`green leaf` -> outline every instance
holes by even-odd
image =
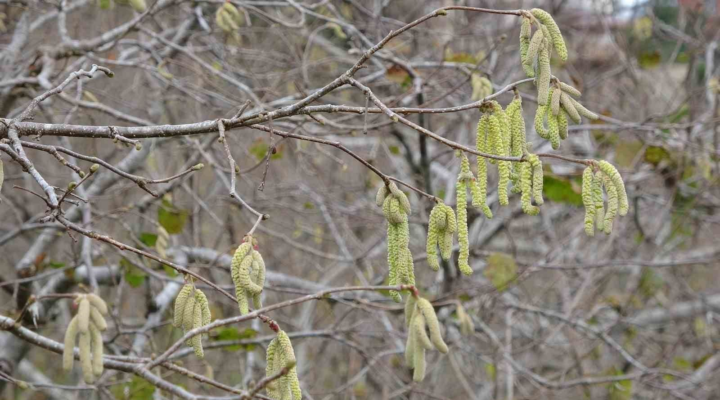
[[[621,380],[623,381],[613,382],[609,384],[609,400],[628,400],[632,399],[633,388],[633,384],[632,380]],[[617,369],[613,369],[612,374],[618,376],[623,374],[622,370]]]
[[[138,268],[132,263],[123,257],[121,258],[119,263],[121,267],[126,271],[124,276],[125,280],[131,287],[136,288],[142,285],[144,282],[147,274],[143,271]]]
[[[656,166],[665,160],[671,160],[671,155],[665,148],[658,146],[650,146],[645,150],[644,161],[655,166]]]
[[[398,146],[389,146],[388,148],[391,153],[395,155],[399,155],[400,154],[400,150]]]
[[[65,267],[66,265],[65,263],[53,261],[49,261],[47,265],[52,268],[55,269],[59,269]]]
[[[181,233],[188,217],[188,211],[176,208],[165,196],[161,201],[161,205],[158,209],[158,223],[170,234],[177,234]]]
[[[126,384],[118,385],[113,385],[110,390],[116,399],[123,400],[152,400],[155,388],[151,383],[137,376],[133,376],[132,380]]]
[[[677,356],[673,360],[673,365],[677,370],[682,371],[688,371],[692,369],[693,367],[692,363],[688,360],[682,357]]]
[[[265,142],[260,139],[260,140],[255,141],[253,145],[249,148],[249,152],[259,161],[263,160],[267,154],[269,147]],[[270,156],[270,160],[281,159],[282,157],[282,146],[278,146],[280,147],[276,147],[276,152]]]
[[[483,272],[484,276],[491,281],[495,288],[501,291],[505,290],[507,285],[516,278],[517,270],[517,265],[514,259],[509,255],[502,253],[492,253],[487,259],[487,265]]]
[[[153,233],[147,232],[142,232],[139,237],[139,240],[145,245],[149,247],[154,247],[156,243],[158,235]]]
[[[581,206],[583,204],[581,194],[575,190],[571,181],[554,176],[545,174],[543,178],[543,190],[545,197],[554,202],[565,203],[577,206]]]
[[[257,336],[258,332],[253,329],[248,328],[241,332],[236,327],[226,327],[219,330],[217,336],[215,336],[213,340],[218,341],[233,341],[247,339],[251,339]],[[224,347],[229,351],[237,351],[241,350],[252,351],[257,346],[254,344],[246,344],[244,345],[235,345]]]
[[[490,381],[494,381],[496,376],[496,368],[494,364],[487,363],[486,365],[485,363],[485,371]]]
[[[167,276],[173,278],[177,276],[178,276],[178,272],[174,269],[168,266],[163,264],[163,269]]]
[[[638,56],[638,63],[641,68],[646,69],[651,69],[656,67],[660,64],[661,60],[661,55],[659,51],[655,50],[656,51],[649,51],[641,52]]]

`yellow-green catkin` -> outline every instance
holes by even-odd
[[[563,110],[561,110],[557,117],[558,123],[558,131],[560,139],[563,140],[567,139],[568,135],[568,121],[566,112]]]
[[[536,204],[540,205],[544,204],[543,194],[543,190],[544,176],[542,163],[537,155],[531,153],[528,157],[528,162],[532,169],[532,173],[533,197]]]
[[[550,98],[551,96],[551,105],[552,115],[558,116],[557,115],[559,114],[560,110],[560,99],[562,92],[559,88],[555,87],[551,93]]]
[[[471,275],[473,271],[468,263],[469,259],[469,238],[467,222],[467,185],[473,183],[472,176],[469,166],[469,162],[464,153],[460,153],[461,161],[461,168],[460,173],[457,179],[456,188],[456,203],[457,213],[458,235],[458,240],[460,247],[458,261],[458,267],[461,272],[466,275]]]
[[[551,75],[549,54],[546,48],[540,50],[538,62],[539,70],[537,81],[538,95],[538,104],[543,106],[547,105],[548,101],[549,88]]]
[[[525,122],[523,117],[522,98],[518,95],[516,95],[513,100],[508,106],[506,111],[510,122],[511,140],[510,155],[514,157],[521,157],[526,147]]]
[[[277,338],[272,339],[268,346],[266,350],[266,376],[272,376],[277,373],[274,369],[276,365],[275,361],[278,356],[279,358],[278,349],[278,342]],[[276,399],[278,396],[278,380],[274,380],[266,385],[266,392],[269,398]]]
[[[581,96],[581,92],[579,90],[572,86],[568,84],[561,82],[559,83],[562,91],[576,97],[580,97]]]
[[[545,118],[548,113],[549,107],[545,106],[538,105],[535,116],[534,121],[534,126],[537,133],[541,138],[545,139],[549,139],[550,136],[548,130],[545,128],[544,123]]]
[[[181,328],[183,325],[182,321],[183,321],[185,306],[187,301],[193,290],[193,286],[186,283],[181,289],[176,297],[175,303],[173,325],[177,328]]]
[[[80,333],[88,333],[89,329],[90,317],[90,304],[88,300],[85,296],[80,297],[78,312],[77,316],[78,318],[78,328]]]
[[[175,318],[173,323],[177,327],[182,327],[184,333],[208,325],[211,321],[211,315],[208,301],[206,295],[200,290],[193,287],[192,283],[187,283],[181,290],[176,298],[175,305]],[[187,340],[187,345],[193,347],[195,354],[200,358],[204,358],[204,353],[202,345],[202,340],[203,334],[198,334]],[[241,292],[237,297],[239,302],[247,297]]]
[[[568,56],[568,52],[563,38],[559,28],[550,14],[541,9],[535,8],[530,11],[540,22],[544,26],[546,27],[549,33],[551,42],[562,61],[567,61]]]
[[[442,257],[446,260],[450,258],[452,237],[456,228],[456,222],[454,210],[440,201],[433,208],[430,215],[426,248],[429,266],[435,271],[439,271],[439,263],[438,259],[437,248],[440,247]],[[446,246],[448,234],[450,238],[449,246]]]
[[[253,304],[255,309],[259,309],[262,308],[261,298],[262,290],[264,287],[266,271],[266,267],[262,256],[259,251],[253,250],[251,254],[253,261],[252,265],[253,269],[253,273],[251,276],[251,280],[260,288],[260,292],[253,293]]]
[[[451,259],[452,251],[452,245],[454,233],[457,231],[457,221],[455,211],[449,206],[443,204],[443,210],[445,211],[446,219],[446,226],[443,237],[439,238],[439,244],[441,256],[446,261]]]
[[[101,375],[103,371],[103,344],[101,332],[108,328],[103,315],[108,312],[106,303],[98,296],[94,294],[77,295],[75,302],[79,304],[78,314],[72,319],[65,333],[63,359],[63,369],[71,371],[74,361],[74,349],[75,341],[79,337],[80,358],[84,381],[88,384],[92,384],[97,376]],[[87,330],[83,333],[83,325]]]
[[[507,108],[506,111],[509,120],[511,135],[510,155],[514,157],[521,157],[526,147],[525,125],[522,107],[522,98],[517,94]],[[521,193],[520,182],[520,168],[519,163],[511,163],[510,179],[513,184],[513,193]]]
[[[502,146],[502,132],[501,121],[499,116],[493,114],[489,116],[488,123],[488,138],[486,147],[489,153],[497,155],[501,152]],[[498,160],[492,159],[488,160],[492,164],[496,164]]]
[[[74,360],[74,349],[76,340],[78,333],[78,319],[76,315],[71,321],[66,330],[64,340],[63,363],[63,368],[66,372],[73,368]]]
[[[183,328],[185,332],[192,330],[194,325],[194,315],[195,308],[196,298],[193,293],[187,300],[185,308],[183,311],[184,314],[183,319]],[[188,341],[187,345],[191,345],[191,341]]]
[[[529,215],[537,215],[540,209],[532,204],[532,167],[529,162],[523,162],[520,166],[520,174],[521,196],[521,205],[523,212]]]
[[[266,386],[266,391],[269,397],[275,400],[301,400],[302,394],[296,368],[297,362],[291,342],[287,334],[282,330],[277,332],[277,337],[271,341],[268,347],[266,355],[266,379],[278,373],[284,368],[288,368],[288,373],[284,376],[275,380]]]
[[[101,332],[94,324],[90,324],[91,345],[92,349],[92,368],[94,376],[99,376],[104,372],[103,356],[104,346]]]
[[[472,274],[472,269],[468,266],[469,254],[469,247],[467,221],[466,187],[467,183],[458,179],[456,190],[457,190],[456,202],[458,223],[458,241],[460,246],[459,251],[458,266],[461,272],[466,275]]]
[[[388,284],[392,286],[402,284],[414,284],[414,275],[412,263],[412,255],[409,249],[409,228],[407,216],[411,211],[410,203],[406,195],[398,188],[394,182],[390,182],[385,189],[380,188],[375,198],[378,203],[382,196],[385,196],[382,204],[383,212],[388,222],[387,238],[388,256],[389,275]],[[390,291],[390,296],[394,301],[399,302],[403,299],[398,291]]]
[[[477,179],[472,185],[472,202],[473,206],[481,210],[487,218],[492,218],[492,213],[487,203],[487,161],[485,157],[477,156]],[[487,114],[483,114],[478,123],[477,127],[476,148],[479,152],[490,153],[488,143],[489,117]]]
[[[417,310],[422,313],[430,335],[430,339],[435,348],[442,353],[448,353],[448,348],[443,340],[441,335],[439,323],[432,304],[427,300],[423,298],[418,298],[416,304]]]
[[[524,67],[526,70],[529,69],[534,71],[536,60],[543,45],[544,39],[544,35],[541,30],[537,30],[533,35],[529,43],[527,55],[525,61]],[[535,75],[533,71],[533,74],[527,76],[534,77]]]
[[[546,111],[545,114],[547,115],[548,127],[547,134],[553,149],[558,150],[560,145],[559,125],[557,115],[554,111],[553,100],[545,107],[553,112]],[[554,99],[559,89],[555,88],[550,88],[548,96],[549,98]]]
[[[449,349],[441,337],[439,323],[431,303],[425,299],[421,298],[417,298],[414,302],[406,304],[406,319],[408,314],[410,317],[408,324],[408,339],[406,345],[405,358],[408,365],[414,369],[413,380],[419,382],[424,379],[426,367],[425,362],[425,351],[434,347],[439,351],[443,353],[447,353]],[[426,332],[426,326],[430,333],[429,338]],[[412,309],[408,311],[408,304]]]
[[[579,115],[585,116],[587,118],[591,120],[596,120],[600,117],[597,114],[589,110],[581,104],[576,100],[570,97],[569,96],[570,101],[573,105]]]
[[[581,119],[580,115],[575,106],[575,103],[571,97],[565,93],[562,93],[560,100],[562,106],[567,113],[570,118],[576,123],[580,123]]]
[[[607,175],[603,174],[602,176],[603,180],[603,184],[605,188],[607,195],[607,210],[605,214],[604,226],[603,231],[609,235],[612,231],[613,221],[617,214],[619,201],[618,200],[618,193],[616,188],[613,182]]]
[[[523,17],[522,20],[519,40],[520,46],[521,65],[524,67],[525,72],[528,77],[534,77],[534,72],[532,64],[533,63],[528,61],[528,53],[531,37],[531,21],[529,18]]]
[[[91,325],[93,325],[97,327],[100,331],[105,331],[107,328],[107,324],[100,311],[96,308],[95,307],[91,307],[90,313],[91,321]]]
[[[97,309],[100,314],[103,315],[107,315],[108,313],[108,309],[106,304],[104,300],[95,294],[91,293],[85,295],[93,309],[94,308]]]
[[[246,236],[243,243],[239,245],[234,254],[231,263],[231,274],[235,287],[239,311],[241,315],[245,315],[249,313],[249,305],[248,294],[245,289],[245,285],[242,279],[241,271],[243,268],[248,269],[252,263],[252,257],[248,257],[253,246],[252,244],[253,238],[250,236]]]
[[[594,183],[594,174],[591,167],[589,166],[583,171],[582,184],[582,198],[585,211],[585,217],[584,221],[585,231],[588,236],[594,236],[595,214],[596,209],[595,204],[593,191]]]
[[[486,77],[482,76],[478,73],[473,73],[471,76],[471,84],[472,90],[471,101],[477,101],[483,99],[493,93],[493,87],[491,81]]]
[[[202,335],[198,334],[191,338],[191,345],[197,357],[202,358],[204,357],[204,353],[202,345]],[[193,329],[195,329],[202,326],[202,307],[196,295],[196,304],[194,308],[193,317]]]
[[[79,340],[78,345],[80,352],[80,361],[82,369],[83,375],[83,379],[86,384],[90,384],[94,383],[95,379],[93,368],[93,361],[91,355],[91,337],[89,331],[86,333],[79,332]]]
[[[603,175],[601,171],[597,171],[594,175],[593,186],[593,196],[595,204],[596,211],[595,212],[596,228],[600,231],[604,230],[605,211],[604,209],[603,186]]]
[[[405,326],[407,327],[409,326],[415,310],[416,299],[415,296],[410,295],[412,296],[407,296],[406,302],[404,310],[405,316]]]
[[[617,191],[619,204],[619,210],[618,212],[620,216],[626,215],[629,210],[628,200],[624,184],[621,176],[615,167],[611,164],[603,160],[598,163],[599,168],[604,174],[608,176],[614,185]]]

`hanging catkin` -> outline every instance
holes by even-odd
[[[618,210],[618,193],[617,189],[611,179],[607,175],[603,174],[603,185],[605,188],[607,195],[607,210],[605,216],[604,225],[604,229],[603,229],[606,234],[610,234],[612,231],[613,221],[617,214]]]
[[[546,27],[550,37],[549,39],[562,61],[567,61],[568,56],[568,52],[563,38],[559,28],[550,14],[541,9],[535,8],[530,11],[536,19],[545,27]]]
[[[249,235],[244,238],[244,242],[239,246],[234,253],[231,265],[231,274],[235,287],[239,310],[242,316],[249,313],[249,303],[252,298],[254,305],[256,309],[261,307],[261,295],[263,290],[265,277],[265,264],[260,253],[257,249],[257,240]]]
[[[582,179],[582,198],[585,211],[585,217],[584,221],[585,231],[588,236],[594,236],[595,214],[596,209],[593,192],[594,182],[594,174],[591,166],[585,168]]]
[[[537,155],[533,154],[528,154],[528,162],[532,170],[532,183],[533,197],[536,204],[540,205],[544,204],[543,193],[544,175],[543,170],[542,163]]]
[[[620,216],[624,216],[628,213],[629,207],[628,200],[624,184],[621,176],[615,167],[611,164],[603,160],[598,163],[598,166],[603,173],[608,176],[614,185],[616,189],[618,195],[619,207],[619,212],[618,210]]]
[[[597,171],[594,175],[593,182],[593,198],[595,205],[596,210],[595,213],[595,221],[597,229],[602,232],[604,228],[604,223],[605,215],[603,193],[603,175],[601,171]]]
[[[269,343],[266,353],[266,377],[270,377],[276,375],[284,368],[288,368],[288,373],[272,382],[266,386],[266,392],[269,397],[275,400],[301,400],[302,394],[296,368],[297,363],[292,344],[287,334],[283,330],[279,330],[275,338]]]
[[[106,303],[98,296],[94,294],[81,294],[76,296],[75,301],[78,306],[78,312],[67,327],[64,339],[63,362],[63,369],[67,371],[72,369],[74,362],[74,346],[77,338],[78,342],[80,361],[83,373],[83,378],[86,384],[92,384],[103,371],[103,342],[101,332],[107,329],[107,324],[103,317],[108,312]]]
[[[406,319],[408,311],[410,314],[408,327],[409,329],[405,355],[406,361],[409,366],[414,369],[413,380],[419,382],[424,379],[426,367],[425,362],[425,351],[434,348],[443,353],[448,353],[448,348],[441,336],[439,323],[433,307],[431,303],[425,299],[418,297],[409,311],[406,305]],[[430,333],[429,338],[426,330]]]
[[[492,218],[492,213],[487,203],[487,161],[485,157],[477,156],[477,178],[471,189],[473,197],[472,202],[473,206],[480,209],[487,218]],[[487,114],[483,114],[478,123],[477,128],[476,147],[478,151],[485,153],[490,153],[488,143],[489,117]]]
[[[211,322],[211,314],[208,301],[204,293],[200,290],[194,287],[193,283],[187,283],[181,289],[176,298],[175,303],[175,311],[173,325],[178,328],[182,328],[184,333],[205,326]],[[189,339],[186,344],[192,347],[196,355],[200,358],[204,358],[204,353],[202,345],[202,335],[198,334]]]
[[[469,264],[469,238],[467,222],[467,188],[468,184],[472,185],[474,180],[472,173],[469,166],[469,161],[463,152],[458,154],[461,159],[461,167],[456,184],[456,203],[457,213],[458,235],[458,240],[460,247],[458,261],[458,269],[465,275],[471,275],[473,271]]]
[[[524,17],[522,19],[519,42],[520,44],[520,51],[521,63],[528,77],[534,77],[534,72],[533,68],[532,63],[528,61],[528,54],[529,46],[531,38],[531,22],[530,18]]]
[[[428,265],[435,271],[439,271],[439,264],[437,252],[438,246],[441,251],[441,255],[444,260],[448,260],[451,255],[452,240],[457,224],[454,210],[450,207],[439,201],[433,208],[430,214],[427,241],[426,250],[428,257]]]
[[[380,187],[376,196],[376,203],[380,204],[381,198],[383,213],[388,222],[387,239],[389,274],[388,285],[392,286],[402,284],[414,285],[415,280],[412,262],[412,255],[409,249],[409,233],[408,216],[411,212],[410,202],[405,193],[400,190],[395,183],[391,181],[385,186]],[[391,298],[398,303],[402,300],[400,293],[396,291],[390,291]]]

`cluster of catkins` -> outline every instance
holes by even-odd
[[[83,378],[86,384],[92,384],[103,371],[103,341],[101,332],[107,330],[107,324],[103,316],[108,314],[107,304],[100,297],[94,294],[82,294],[75,297],[75,302],[78,306],[78,312],[67,327],[64,340],[63,369],[67,371],[72,369],[74,361],[74,348],[76,339],[79,335],[78,348],[83,374]]]
[[[580,123],[581,115],[593,120],[598,118],[597,114],[588,110],[570,95],[580,97],[580,92],[571,86],[560,82],[552,77],[550,67],[550,55],[553,47],[563,62],[567,60],[568,54],[566,46],[560,30],[550,14],[543,10],[535,8],[523,15],[520,36],[520,54],[523,67],[528,77],[536,77],[538,107],[535,118],[535,124],[536,130],[541,137],[550,140],[554,149],[559,148],[560,140],[567,137],[568,116],[576,123]],[[533,23],[538,29],[531,36]],[[545,119],[547,119],[548,128],[543,127]]]
[[[437,252],[439,246],[441,257],[446,261],[450,259],[452,252],[452,244],[454,233],[457,229],[457,224],[455,212],[452,208],[441,201],[437,201],[430,214],[426,250],[428,258],[428,265],[435,271],[439,271],[439,264]]]
[[[442,338],[439,323],[432,304],[427,300],[423,298],[412,296],[408,296],[405,306],[405,317],[406,325],[409,329],[405,352],[406,363],[414,369],[413,380],[419,382],[424,379],[426,370],[425,357],[425,351],[434,348],[443,353],[448,353],[448,348]],[[427,332],[429,331],[429,338]]]
[[[534,154],[528,154],[527,158],[527,162],[521,163],[520,167],[520,179],[521,205],[523,212],[529,215],[537,215],[540,209],[532,204],[532,198],[538,206],[544,204],[543,195],[543,169],[542,164],[538,156]]]
[[[557,150],[560,145],[560,141],[566,139],[568,134],[568,117],[576,123],[581,123],[581,115],[594,121],[599,116],[586,108],[571,96],[579,97],[582,93],[575,88],[554,78],[552,78],[552,86],[548,94],[548,102],[544,105],[539,105],[535,117],[535,128],[539,136],[550,141],[553,148]],[[547,128],[545,128],[545,120],[547,120]]]
[[[186,333],[191,330],[205,326],[211,322],[211,315],[209,307],[209,303],[204,293],[200,290],[196,288],[191,284],[185,284],[176,297],[175,303],[173,325],[177,328],[182,328]],[[199,358],[203,358],[204,354],[202,344],[202,335],[196,335],[187,340],[187,345],[193,347],[195,353]]]
[[[269,343],[266,353],[266,377],[270,377],[277,374],[284,368],[288,368],[288,373],[269,383],[266,388],[267,395],[274,400],[301,400],[302,394],[296,368],[296,359],[292,345],[288,336],[284,331],[280,330],[275,338]]]
[[[389,273],[388,285],[392,286],[402,284],[415,285],[414,267],[412,254],[409,249],[409,233],[408,216],[411,212],[410,203],[405,193],[400,190],[394,182],[389,182],[389,184],[381,186],[376,195],[376,204],[382,208],[384,215],[388,222],[387,238]],[[402,300],[399,291],[390,291],[390,295],[396,303]]]
[[[585,216],[584,225],[587,236],[594,236],[595,227],[607,234],[611,234],[614,218],[618,215],[623,216],[627,214],[629,208],[627,196],[622,178],[614,166],[606,161],[598,161],[584,170],[582,184],[582,198],[585,209]],[[607,194],[607,210],[605,210],[603,198],[603,187]]]
[[[244,242],[237,248],[233,256],[231,266],[231,274],[235,287],[238,304],[241,315],[245,315],[249,313],[249,299],[252,298],[253,304],[255,309],[262,308],[261,297],[264,285],[266,269],[264,261],[258,250],[257,240],[249,235],[244,238]]]
[[[235,6],[231,2],[227,1],[216,11],[216,23],[224,32],[229,33],[238,38],[239,37],[237,32],[242,23],[242,16]]]
[[[478,73],[473,73],[471,76],[471,83],[472,91],[471,100],[476,101],[482,99],[492,94],[494,90],[491,82],[486,76],[482,76]]]
[[[478,123],[476,145],[478,151],[498,156],[526,157],[527,162],[515,163],[490,159],[489,163],[497,163],[499,172],[498,191],[498,200],[501,205],[509,204],[508,193],[508,183],[513,182],[513,193],[522,193],[521,200],[523,212],[535,216],[540,210],[531,205],[532,196],[538,205],[543,204],[542,192],[543,186],[543,172],[541,160],[536,155],[527,153],[525,130],[521,97],[517,94],[504,111],[501,105],[494,101],[484,103],[480,108],[483,114]],[[492,214],[486,203],[487,185],[487,166],[488,160],[484,157],[478,157],[477,164],[478,177],[476,181],[477,189],[473,193],[473,205],[481,210],[488,218],[492,218]],[[467,175],[461,166],[460,178]]]

